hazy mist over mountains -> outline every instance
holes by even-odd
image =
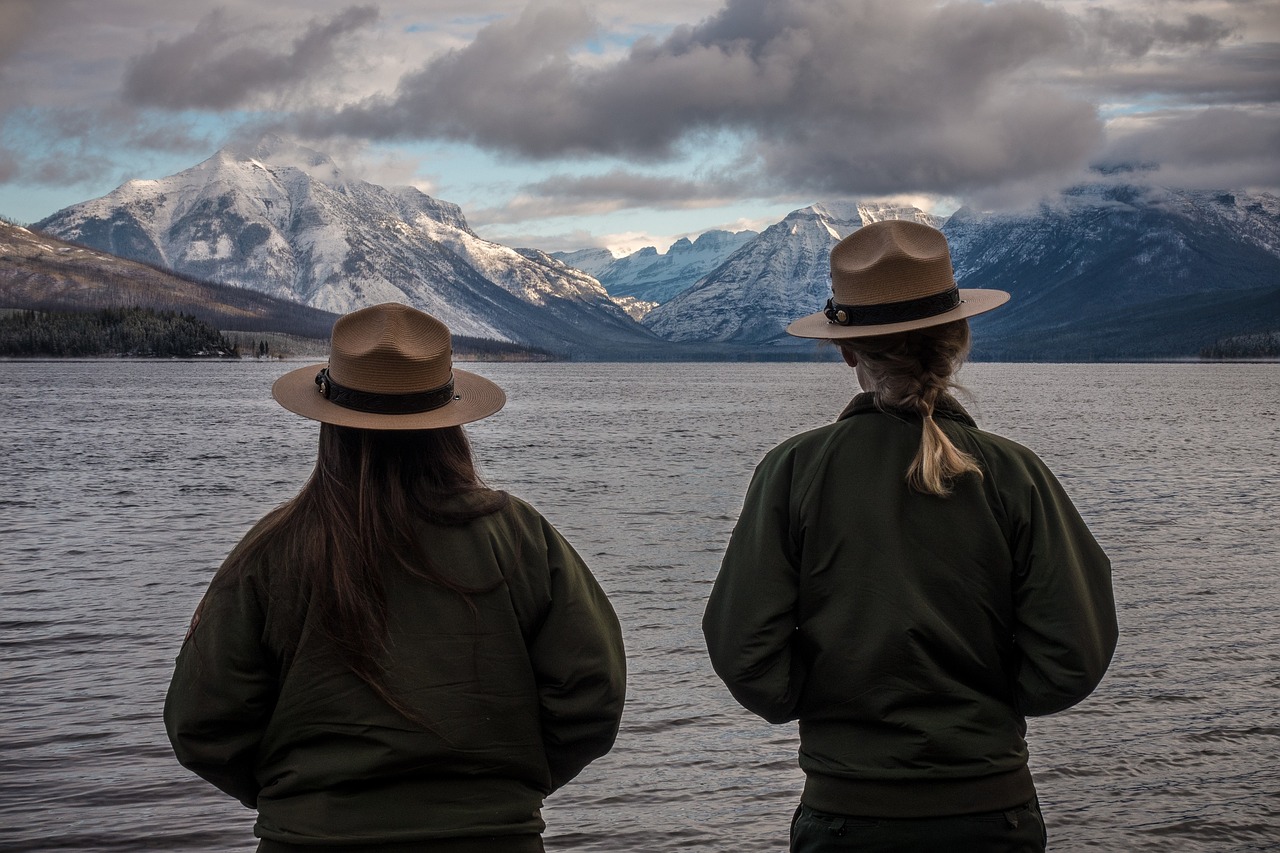
[[[1273,195],[1131,186],[1104,177],[1023,213],[981,214],[963,208],[945,219],[908,206],[833,200],[794,211],[760,233],[712,230],[659,252],[653,246],[620,258],[600,249],[552,253],[491,243],[472,232],[461,209],[409,187],[386,187],[347,178],[326,155],[269,135],[252,147],[223,149],[196,166],[164,179],[128,182],[108,195],[63,209],[32,227],[54,237],[201,280],[219,282],[336,314],[381,301],[407,302],[439,316],[459,335],[513,342],[581,358],[675,357],[724,348],[744,354],[798,355],[813,352],[813,343],[788,338],[783,331],[790,319],[818,310],[830,294],[828,255],[833,244],[862,225],[885,218],[910,218],[942,228],[950,242],[957,279],[962,287],[996,287],[1014,294],[1010,306],[974,321],[981,332],[974,356],[1015,360],[1070,360],[1191,357],[1221,337],[1280,330],[1280,200]]]

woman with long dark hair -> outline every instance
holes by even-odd
[[[165,721],[177,757],[185,766],[258,812],[259,851],[541,852],[541,801],[612,747],[623,706],[625,667],[619,624],[607,598],[573,548],[530,505],[480,482],[462,425],[494,414],[506,399],[496,384],[452,365],[449,329],[429,315],[389,303],[357,311],[335,323],[329,364],[295,370],[278,379],[272,393],[284,408],[321,422],[318,464],[299,494],[260,521],[225,560],[196,610],[166,698]]]
[[[958,290],[942,232],[916,222],[888,221],[865,225],[840,242],[831,254],[833,296],[825,310],[792,322],[790,334],[835,342],[863,388],[834,423],[791,438],[770,452],[757,467],[702,622],[712,663],[739,703],[773,723],[798,720],[805,787],[790,830],[795,853],[842,851],[1043,852],[1047,839],[1028,763],[1025,716],[1055,713],[1084,699],[1103,677],[1118,638],[1108,560],[1052,473],[1030,449],[979,429],[951,392],[969,347],[968,317],[999,307],[1009,296],[998,290]]]

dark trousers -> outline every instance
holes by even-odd
[[[1038,803],[1034,800],[1022,806],[996,812],[929,818],[892,819],[838,815],[815,811],[803,804],[797,809],[791,825],[791,853],[832,853],[852,851],[859,853],[1044,853],[1048,841]]]

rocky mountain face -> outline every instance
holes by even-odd
[[[603,248],[588,248],[568,252],[560,251],[551,253],[551,256],[567,265],[585,272],[598,280],[603,272],[608,269],[610,265],[619,260],[610,250]]]
[[[79,311],[138,306],[193,315],[221,330],[249,332],[272,331],[313,338],[327,338],[337,315],[246,289],[185,278],[145,264],[58,240],[49,236],[0,221],[0,307],[56,311]]]
[[[1183,191],[1106,183],[1076,188],[1031,211],[994,215],[961,210],[944,220],[911,207],[851,202],[824,203],[797,210],[761,233],[716,231],[676,243],[663,255],[650,248],[619,259],[600,249],[550,255],[535,249],[513,249],[483,240],[470,230],[460,209],[408,187],[383,187],[347,178],[323,155],[270,136],[248,149],[226,148],[193,168],[161,180],[131,181],[109,195],[59,211],[32,229],[96,250],[176,272],[189,283],[221,282],[314,310],[307,323],[323,325],[333,314],[381,301],[407,302],[439,315],[457,335],[509,342],[578,357],[622,358],[763,357],[812,352],[812,344],[784,335],[790,320],[819,309],[830,295],[828,256],[833,245],[856,228],[880,219],[909,218],[939,227],[947,234],[961,287],[996,287],[1014,294],[1009,306],[975,319],[975,357],[1021,360],[1065,360],[1192,357],[1221,339],[1280,331],[1280,198],[1264,193]],[[0,279],[38,299],[41,286],[53,294],[63,273],[92,300],[100,284],[65,264],[87,249],[62,242],[44,253],[43,273],[11,252]]]
[[[885,219],[912,219],[938,227],[942,220],[916,208],[846,202],[816,204],[793,212],[735,251],[727,260],[691,287],[647,314],[643,323],[667,340],[770,343],[789,345],[794,341],[785,335],[785,326],[798,316],[821,309],[830,295],[829,254],[834,245],[860,226]]]
[[[384,187],[345,177],[327,156],[269,135],[250,148],[227,147],[195,167],[160,180],[130,181],[106,196],[63,209],[33,227],[63,239],[201,279],[215,280],[339,314],[377,302],[394,301],[414,305],[442,319],[455,334],[525,344],[573,355],[603,354],[656,340],[613,301],[595,279],[536,250],[518,250],[485,241],[470,230],[460,209],[409,187]]]
[[[699,282],[645,316],[644,324],[671,341],[715,341],[777,348],[812,346],[786,337],[784,328],[792,319],[820,309],[830,294],[828,254],[836,242],[861,225],[884,218],[913,218],[941,228],[948,235],[957,281],[964,288],[994,287],[1012,292],[1013,300],[1003,309],[975,319],[975,357],[1023,360],[1067,360],[1193,357],[1220,338],[1280,329],[1280,200],[1272,195],[1095,185],[1077,188],[1029,212],[985,216],[963,209],[943,220],[915,209],[845,203],[821,204],[795,211],[750,242]]]
[[[595,277],[613,297],[630,297],[641,302],[665,303],[719,266],[741,247],[759,235],[753,231],[732,232],[712,229],[692,240],[682,238],[671,245],[665,253],[659,253],[655,247],[646,247],[620,258],[603,249],[588,249],[570,253],[551,253],[554,257]]]
[[[1102,185],[1077,188],[1025,215],[982,215],[959,209],[944,225],[961,287],[995,287],[1009,291],[1013,298],[1007,307],[974,320],[976,354],[983,357],[1049,360],[1194,356],[1221,337],[1280,329],[1280,200],[1273,195]]]

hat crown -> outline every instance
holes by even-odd
[[[933,296],[956,287],[950,255],[945,236],[938,230],[922,223],[906,220],[885,220],[863,226],[839,242],[832,251],[830,260],[833,297],[836,303],[853,306],[893,303]]]
[[[351,389],[374,394],[414,394],[437,389],[447,384],[452,374],[452,348],[449,330],[443,323],[431,316],[405,305],[386,303],[358,310],[338,319],[333,326],[328,371],[334,380]]]

